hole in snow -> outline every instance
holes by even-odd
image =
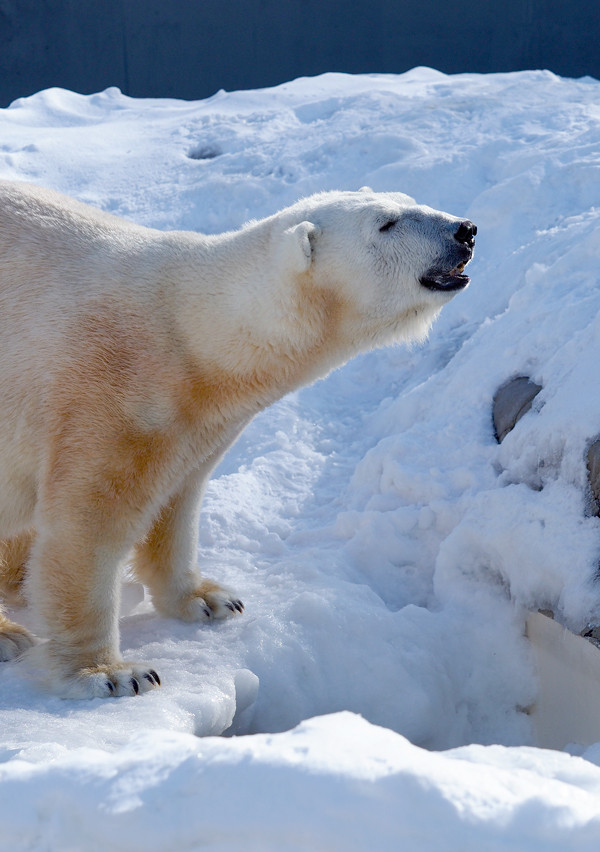
[[[216,158],[224,152],[217,146],[204,144],[191,149],[188,153],[188,157],[195,160],[204,160]]]

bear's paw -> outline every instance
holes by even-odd
[[[167,614],[174,616],[185,621],[207,621],[226,618],[243,612],[244,605],[235,592],[211,580],[204,579],[200,581],[196,588],[181,595],[176,602],[169,605]]]
[[[81,699],[118,697],[125,696],[135,696],[152,690],[161,685],[161,679],[154,669],[141,664],[130,662],[122,662],[111,665],[103,665],[85,668],[78,671],[73,677],[65,679],[59,691],[64,698]]]
[[[34,645],[35,641],[29,632],[20,626],[9,621],[0,615],[0,662],[4,662],[12,660],[18,657]]]

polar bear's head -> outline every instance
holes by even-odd
[[[304,279],[304,291],[308,294],[327,293],[339,301],[341,322],[345,336],[352,339],[357,348],[370,348],[393,340],[423,338],[442,306],[470,282],[463,269],[473,256],[476,228],[471,222],[418,204],[410,197],[400,193],[377,193],[366,191],[325,193],[305,199],[282,213],[283,242],[287,261]]]

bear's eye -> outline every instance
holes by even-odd
[[[390,219],[384,224],[379,228],[379,231],[383,233],[388,231],[389,230],[395,225],[397,224],[398,220],[396,219]]]

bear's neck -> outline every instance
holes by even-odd
[[[279,276],[259,266],[269,254],[270,229],[262,222],[241,231],[217,236],[188,235],[188,246],[182,251],[179,235],[177,257],[172,259],[169,272],[175,297],[176,322],[181,332],[191,360],[202,379],[199,386],[210,376],[219,376],[220,386],[237,387],[240,395],[254,398],[257,407],[264,407],[291,390],[325,375],[353,354],[352,347],[341,343],[340,327],[342,310],[331,290],[318,290],[308,273]]]

